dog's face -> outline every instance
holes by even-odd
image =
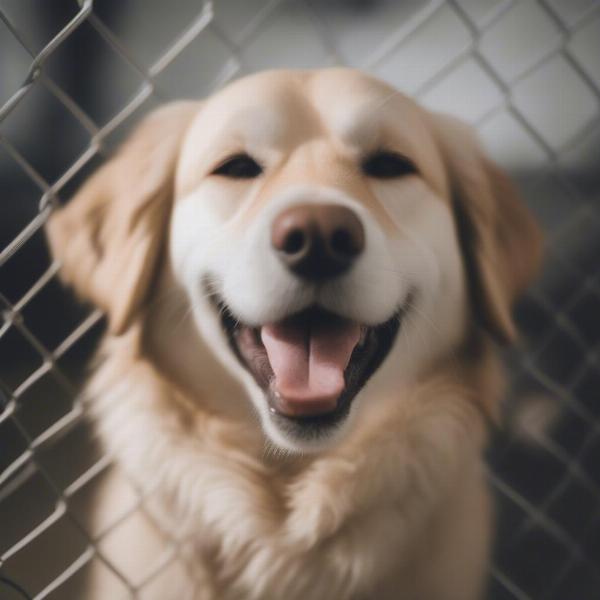
[[[352,70],[328,70],[311,72],[271,72],[239,80],[200,105],[177,105],[150,119],[116,158],[80,194],[91,200],[60,212],[50,225],[50,238],[55,252],[65,261],[65,277],[84,295],[106,308],[114,332],[122,332],[138,316],[142,316],[156,264],[164,264],[184,292],[197,331],[193,332],[246,388],[268,438],[280,447],[305,452],[328,447],[377,403],[398,402],[398,390],[420,375],[434,360],[453,351],[476,322],[501,339],[514,336],[509,308],[537,262],[537,235],[533,224],[505,181],[481,155],[469,133],[459,124],[431,115],[384,84]],[[93,269],[107,271],[93,275],[72,264],[61,245],[74,227],[93,217],[90,249],[97,257]]]
[[[368,380],[379,383],[386,397],[436,350],[444,351],[461,336],[465,315],[465,289],[461,259],[440,156],[420,111],[409,101],[367,78],[344,72],[311,75],[269,74],[242,80],[206,102],[186,135],[177,172],[176,188],[181,190],[173,211],[169,250],[175,274],[188,293],[197,325],[207,339],[213,339],[229,369],[244,380],[268,436],[281,446],[304,449],[332,441],[369,395],[360,393]],[[378,372],[384,364],[392,369],[386,376]]]

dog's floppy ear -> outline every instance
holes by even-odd
[[[114,156],[88,180],[65,207],[54,212],[47,223],[47,234],[51,252],[62,264],[61,277],[82,299],[93,302],[107,313],[110,331],[118,335],[128,327],[133,316],[142,304],[151,281],[168,226],[168,218],[173,196],[174,174],[183,135],[198,107],[198,103],[180,102],[160,108],[145,118]]]
[[[485,156],[472,130],[460,121],[444,115],[435,115],[436,129],[446,166],[459,238],[466,266],[467,278],[473,306],[482,325],[501,343],[512,343],[517,336],[512,314],[512,305],[535,275],[541,261],[542,249],[542,236],[539,228],[508,177]]]

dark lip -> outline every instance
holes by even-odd
[[[409,294],[406,301],[389,319],[375,326],[366,326],[367,331],[364,344],[354,349],[344,375],[346,383],[344,390],[338,399],[335,410],[326,413],[312,416],[300,416],[294,417],[282,414],[275,409],[268,374],[255,372],[246,361],[239,348],[235,333],[245,326],[233,314],[224,299],[215,291],[215,287],[208,278],[205,283],[207,294],[219,316],[220,323],[231,350],[239,362],[252,376],[264,394],[269,406],[271,420],[289,437],[304,441],[317,440],[327,435],[347,417],[354,399],[371,377],[376,372],[390,352],[410,303],[413,293]],[[336,315],[316,305],[308,308],[301,312],[311,311],[320,313],[323,318]],[[260,338],[259,328],[251,328],[258,342]]]

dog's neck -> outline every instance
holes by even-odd
[[[100,436],[108,451],[141,488],[149,491],[147,497],[156,499],[164,519],[183,532],[197,531],[202,541],[239,564],[250,565],[256,558],[251,552],[253,540],[273,537],[273,549],[282,538],[295,548],[311,548],[363,514],[378,514],[377,508],[400,504],[415,515],[415,524],[430,513],[422,498],[414,495],[414,459],[433,465],[422,472],[433,476],[422,484],[433,491],[427,499],[444,498],[462,485],[464,473],[479,469],[479,452],[473,453],[473,447],[482,446],[486,431],[474,401],[474,378],[441,365],[435,376],[406,391],[368,424],[362,422],[339,446],[318,455],[292,458],[269,451],[257,421],[250,425],[239,420],[226,418],[202,407],[202,403],[166,377],[144,352],[139,331],[132,330],[120,338],[107,338],[102,349],[103,360],[87,388]],[[444,464],[443,476],[435,465]],[[160,497],[151,493],[159,489]]]

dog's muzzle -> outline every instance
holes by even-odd
[[[410,299],[385,321],[376,325],[367,325],[327,310],[316,302],[276,320],[251,326],[239,320],[218,290],[218,280],[206,278],[206,290],[220,316],[221,325],[232,351],[263,392],[268,405],[270,419],[287,437],[298,440],[317,439],[325,436],[343,421],[348,414],[354,398],[381,364],[391,349]],[[365,249],[365,230],[359,217],[347,207],[333,204],[301,204],[284,209],[273,221],[270,232],[272,249],[289,272],[303,284],[317,291],[349,271]]]

